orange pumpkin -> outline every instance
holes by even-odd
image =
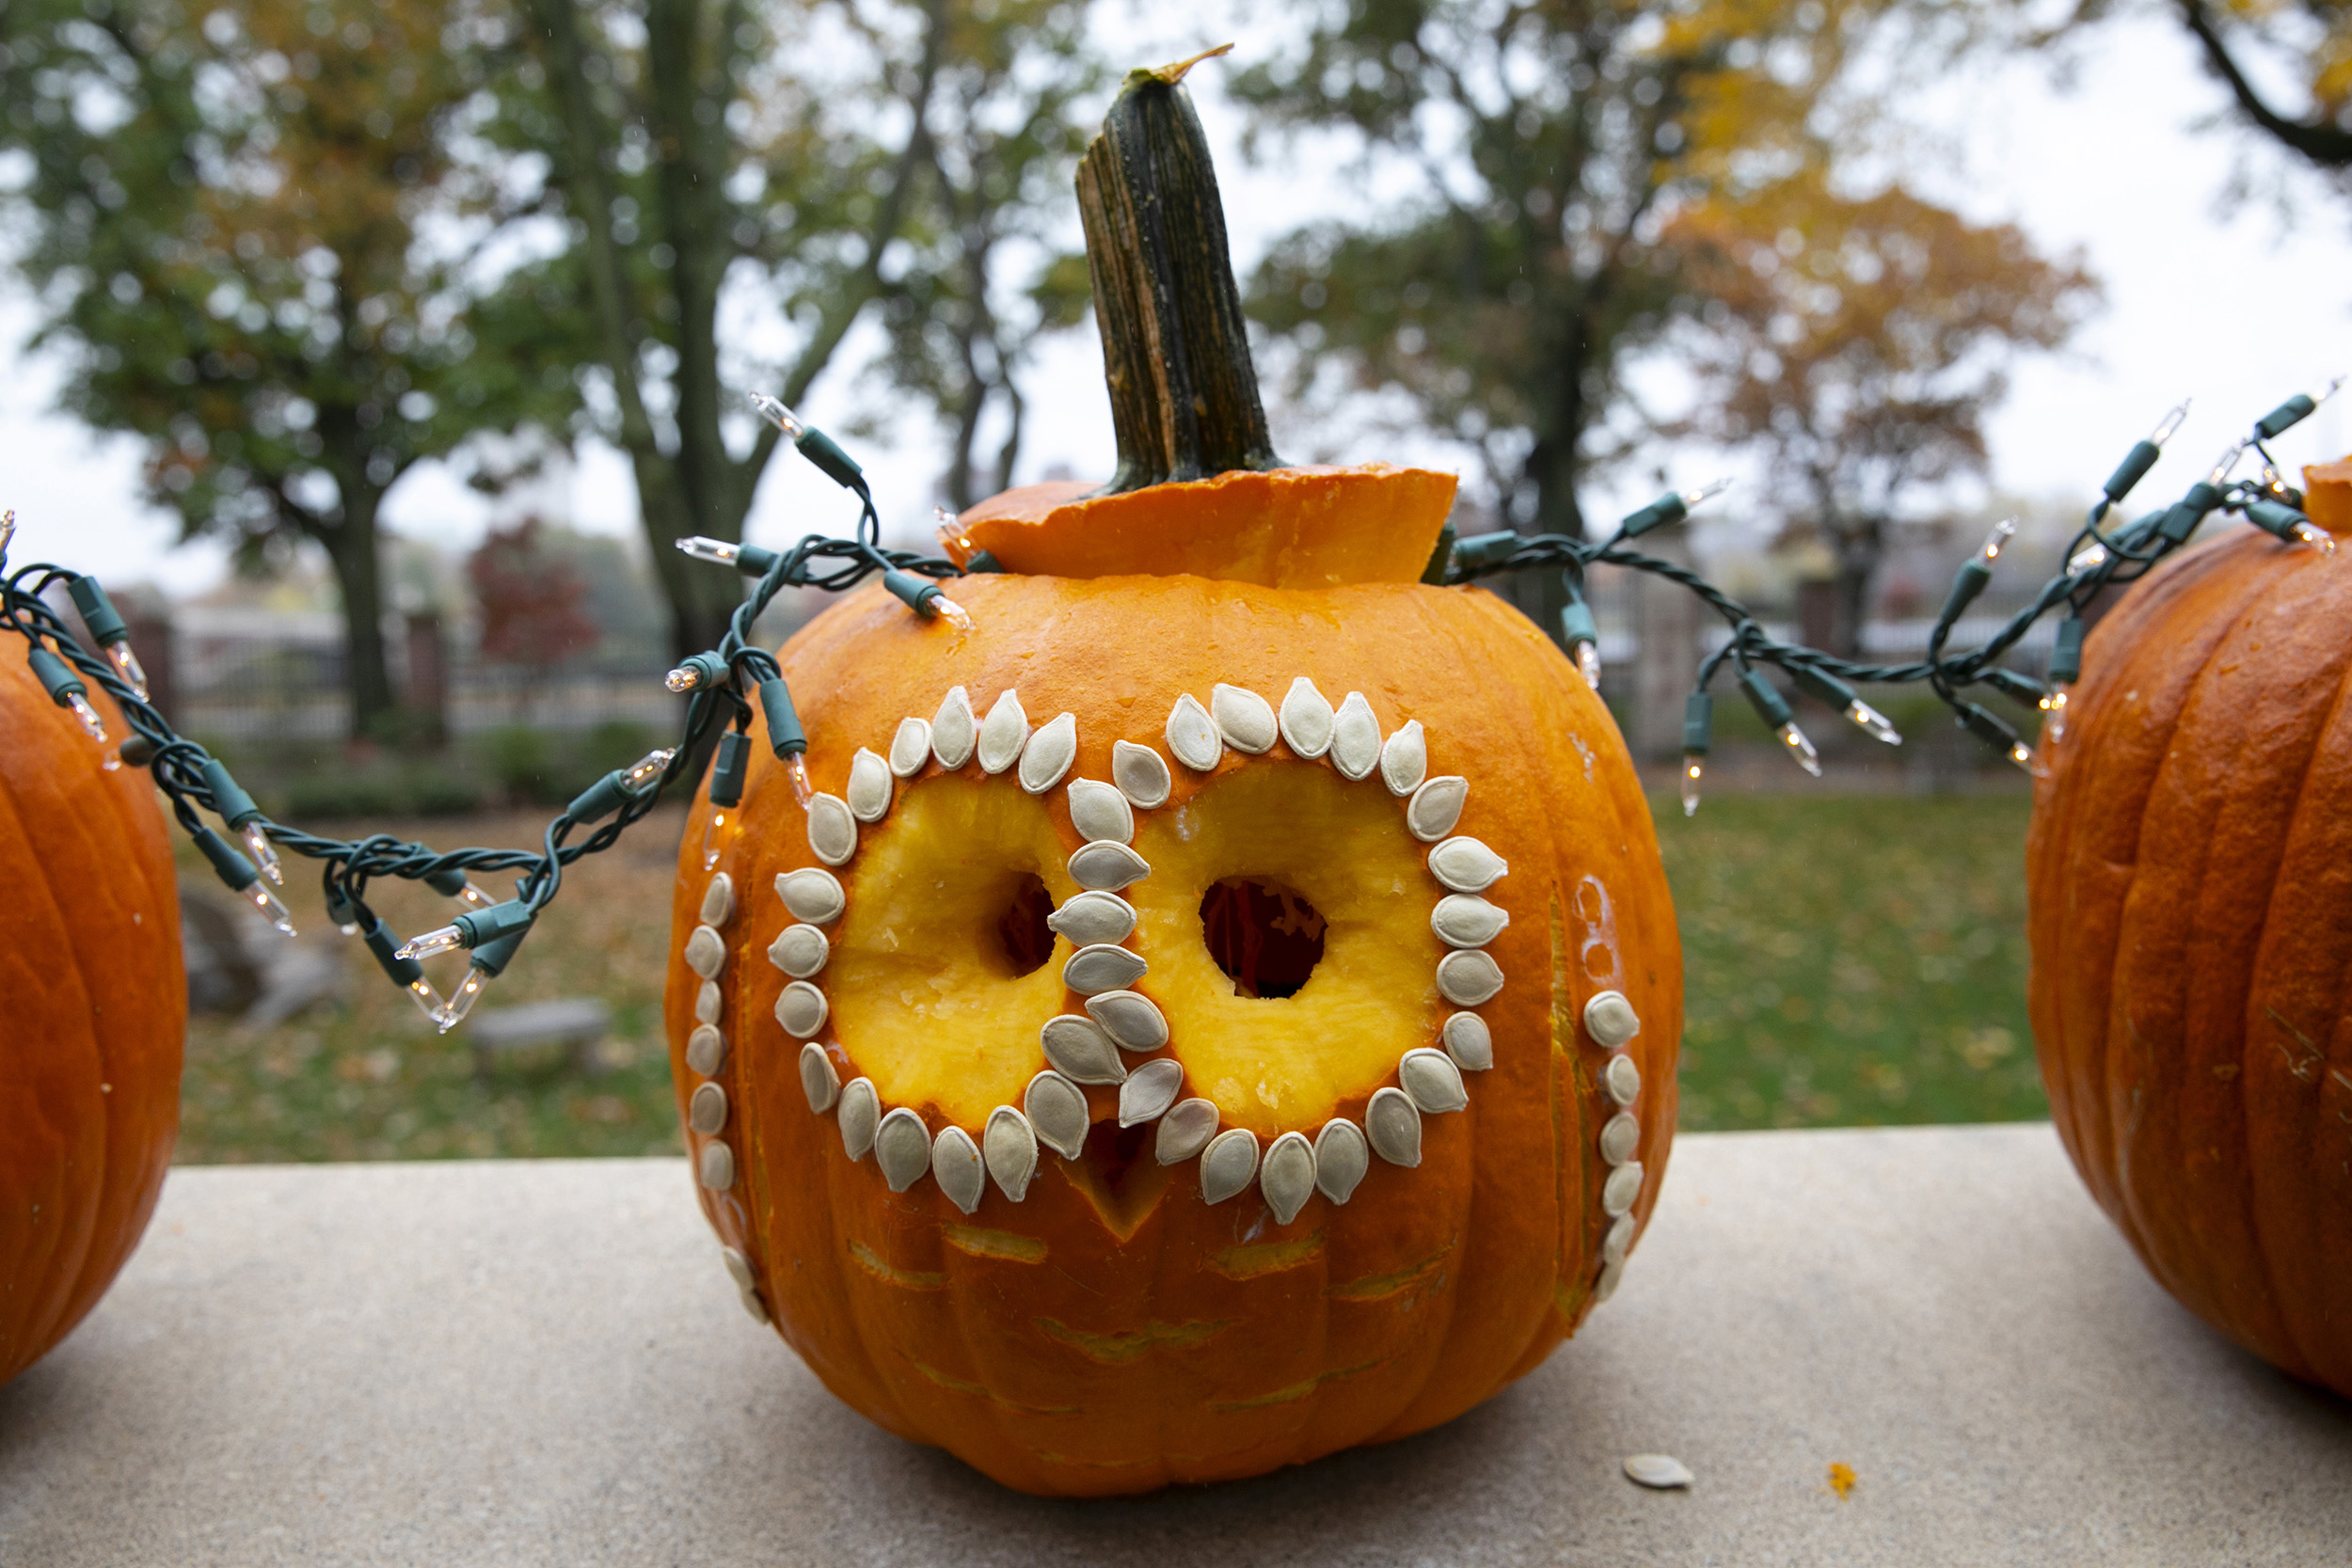
[[[2352,716],[2344,700],[2352,665],[2352,565],[2248,528],[2171,559],[2148,575],[2090,635],[2063,739],[2046,750],[2027,847],[2033,1031],[2057,1127],[2088,1187],[2165,1289],[2228,1336],[2292,1374],[2352,1395],[2352,1017],[2344,982],[2352,961]],[[2352,465],[2308,470],[2310,515],[2334,534],[2352,533]]]
[[[7,1000],[0,1047],[0,1383],[11,1379],[63,1338],[96,1303],[139,1240],[159,1194],[176,1132],[185,1002],[174,873],[164,823],[146,772],[119,765],[48,697],[20,657],[0,658],[0,992]],[[114,734],[123,733],[110,705],[92,691]]]
[[[988,502],[954,543],[1034,568],[951,584],[976,623],[968,636],[869,587],[832,607],[780,652],[806,729],[817,799],[805,814],[763,744],[739,811],[713,824],[706,800],[682,850],[666,1017],[700,1197],[744,1298],[840,1397],[895,1433],[946,1449],[1010,1487],[1098,1496],[1249,1475],[1445,1422],[1537,1365],[1613,1289],[1661,1177],[1674,1123],[1682,975],[1674,918],[1641,785],[1607,711],[1551,642],[1491,594],[1418,582],[1452,497],[1446,476],[1379,467],[1233,473],[1084,502],[1050,486]]]

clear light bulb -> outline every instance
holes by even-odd
[[[444,1005],[436,989],[426,980],[421,977],[407,984],[404,989],[425,1018],[438,1028],[443,1028]]]
[[[289,911],[274,891],[260,879],[239,890],[242,896],[252,902],[273,927],[285,936],[292,937],[296,934]]]
[[[675,749],[658,749],[648,753],[625,771],[622,786],[631,794],[639,793],[660,777],[667,769],[675,753]]]
[[[1700,789],[1703,771],[1703,760],[1699,753],[1685,753],[1680,786],[1680,799],[1686,817],[1693,816],[1700,804]]]
[[[2191,400],[2185,398],[2167,414],[2147,438],[2150,443],[2158,447],[2165,445],[2177,431],[2188,413]]]
[[[15,511],[10,509],[0,515],[0,555],[4,555],[14,535],[17,527]]]
[[[1846,717],[1873,738],[1889,745],[1900,745],[1903,739],[1887,718],[1857,697],[1844,710]]]
[[[119,640],[106,645],[103,652],[121,681],[131,689],[140,702],[151,700],[148,678],[135,654],[126,641]]]
[[[1727,490],[1736,482],[1732,477],[1722,477],[1693,490],[1679,492],[1678,497],[1686,510],[1693,509],[1706,500]]]
[[[406,959],[424,959],[458,950],[465,945],[462,930],[454,925],[449,925],[413,938],[395,951],[395,958]]]
[[[1817,778],[1821,776],[1822,771],[1815,746],[1793,720],[1778,727],[1777,736],[1794,761],[1809,774]]]
[[[970,635],[975,629],[975,624],[970,612],[942,593],[931,597],[930,603],[931,612],[934,617],[947,621],[961,634]]]
[[[959,546],[968,549],[972,547],[971,541],[961,533],[960,516],[945,504],[933,503],[932,514],[937,531],[942,539],[953,538]]]
[[[707,871],[716,865],[723,853],[723,841],[729,814],[721,808],[713,812],[704,833],[702,843],[702,862],[704,869]]]
[[[2105,564],[2111,555],[2104,544],[2094,543],[2070,556],[2066,564],[2066,575],[2071,578],[2084,575]]]
[[[284,879],[279,857],[262,824],[257,820],[246,823],[241,831],[241,837],[255,865],[271,882],[282,886]]]
[[[1994,564],[2007,543],[2017,531],[2017,522],[2013,516],[1996,523],[1986,538],[1978,554],[1978,561],[1988,568]]]
[[[1574,650],[1577,667],[1590,688],[1597,692],[1600,689],[1603,672],[1602,659],[1596,643],[1588,640],[1580,640]]]
[[[437,1021],[440,1034],[446,1034],[464,1022],[487,986],[490,976],[480,968],[469,968],[464,981],[445,1005],[441,1006]]]
[[[2332,555],[2336,547],[2336,541],[2327,531],[2307,520],[2301,520],[2294,524],[2291,531],[2296,540],[2319,551],[2324,555]]]
[[[791,783],[796,801],[805,811],[814,799],[815,792],[803,753],[794,752],[785,759],[785,767]]]
[[[2008,758],[2016,766],[2030,774],[2035,771],[2032,750],[2021,740],[2012,743],[2007,752]]]
[[[806,431],[806,426],[790,408],[780,401],[764,393],[754,392],[748,395],[752,406],[764,419],[774,425],[789,438],[797,442]]]
[[[470,911],[489,909],[495,900],[469,879],[455,896]]]
[[[2326,402],[2343,387],[2346,379],[2344,375],[2339,373],[2308,393],[2315,408]]]
[[[2061,685],[2053,689],[2041,700],[2040,706],[2045,715],[2041,733],[2043,745],[2054,748],[2063,739],[2069,712],[2069,687]]]
[[[66,700],[69,706],[92,739],[103,746],[106,742],[107,734],[103,718],[82,694],[69,693]]]
[[[339,924],[338,929],[341,934],[346,937],[358,937],[361,932],[361,927],[355,921]]]
[[[2231,470],[2235,467],[2249,443],[2243,439],[2234,442],[2223,451],[2209,473],[2208,483],[2217,488],[2225,483]]]
[[[707,563],[730,566],[738,565],[741,553],[741,546],[737,544],[704,536],[693,536],[675,540],[675,547],[691,559]]]

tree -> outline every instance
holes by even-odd
[[[2352,5],[2344,0],[2306,0],[2291,7],[2271,0],[2239,1],[2218,8],[2201,0],[2173,0],[2182,22],[2200,47],[2209,68],[2227,88],[2246,121],[2323,170],[2352,169]],[[2256,83],[2248,57],[2256,54],[2283,58],[2287,70],[2302,81],[2310,104],[2297,112],[2277,106]]]
[[[481,615],[480,650],[485,659],[519,666],[530,674],[524,696],[559,661],[594,649],[600,640],[600,627],[587,611],[588,583],[570,562],[544,548],[542,519],[531,515],[505,529],[493,528],[468,559],[467,572]]]
[[[1983,417],[2007,389],[2003,365],[2011,352],[2058,347],[2100,294],[2079,259],[2046,261],[2013,225],[1975,226],[1895,186],[1865,198],[1843,198],[1813,177],[1783,182],[1746,200],[1717,198],[1683,209],[1661,236],[1679,256],[1685,286],[1701,305],[1685,356],[1699,383],[1686,434],[1765,455],[1772,497],[1791,524],[1785,535],[1812,536],[1830,548],[1836,565],[1832,652],[1856,652],[1871,589],[1906,495],[1917,486],[1984,469]]]
[[[22,155],[9,204],[29,233],[19,261],[40,303],[37,341],[68,356],[63,405],[94,426],[145,438],[150,498],[178,513],[185,535],[224,534],[248,564],[297,539],[318,543],[330,559],[342,600],[354,734],[370,733],[395,705],[385,667],[377,518],[384,494],[415,461],[449,451],[484,417],[524,418],[539,387],[527,354],[476,354],[468,278],[433,259],[419,233],[453,173],[445,137],[480,79],[479,35],[415,0],[238,0],[197,12],[142,0],[14,0],[0,11],[0,146]]]

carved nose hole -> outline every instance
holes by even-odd
[[[1043,967],[1052,956],[1056,938],[1047,922],[1056,906],[1041,880],[1034,874],[1026,874],[1011,888],[995,927],[1000,951],[1012,977],[1018,978]]]
[[[1326,920],[1303,895],[1277,882],[1247,878],[1230,878],[1212,885],[1204,895],[1200,910],[1207,950],[1220,970],[1233,981],[1235,995],[1253,998],[1285,998],[1302,990],[1322,956]]]

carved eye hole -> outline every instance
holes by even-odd
[[[996,939],[1011,977],[1020,978],[1043,967],[1053,956],[1057,937],[1047,923],[1057,906],[1041,879],[1033,872],[1021,877],[1008,895],[995,926]]]
[[[1233,995],[1248,998],[1273,999],[1295,996],[1306,984],[1323,955],[1325,918],[1305,896],[1276,879],[1236,877],[1217,881],[1207,890],[1199,908],[1205,944],[1217,968],[1233,982]]]

